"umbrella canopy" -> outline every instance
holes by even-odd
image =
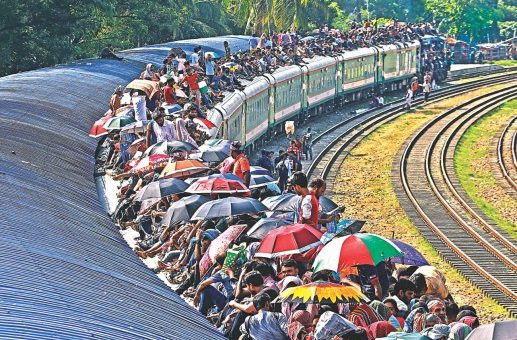
[[[197,210],[200,206],[209,201],[211,201],[207,197],[199,195],[193,195],[191,196],[185,197],[171,204],[161,222],[163,225],[172,226],[184,222],[190,221],[193,215]]]
[[[232,173],[227,173],[223,174],[214,174],[206,176],[198,177],[192,177],[185,180],[186,183],[191,184],[196,182],[197,181],[205,179],[222,178],[226,179],[239,181],[243,183],[244,183],[242,179]]]
[[[281,195],[268,197],[262,201],[270,210],[285,211],[297,211],[299,197],[295,194],[291,193],[286,193]]]
[[[196,212],[193,217],[194,220],[216,218],[236,215],[249,214],[256,214],[267,210],[266,206],[256,199],[248,198],[229,197],[208,202],[202,205]]]
[[[336,234],[342,235],[353,234],[358,233],[362,228],[366,222],[365,221],[357,220],[345,219],[343,220],[342,220],[337,224],[336,229],[337,230]]]
[[[162,107],[166,110],[166,114],[168,115],[172,115],[177,112],[183,111],[183,109],[180,105],[176,104],[172,104],[174,105],[162,105]]]
[[[241,181],[231,180],[223,178],[214,178],[210,179],[203,179],[199,180],[192,184],[190,186],[186,191],[189,193],[206,194],[237,194],[235,193],[244,194],[250,194],[250,191]]]
[[[140,190],[136,196],[136,200],[141,201],[146,199],[167,197],[167,196],[184,192],[188,188],[188,184],[183,181],[179,179],[172,178],[170,179],[163,179],[150,183]]]
[[[248,236],[260,240],[264,238],[269,232],[282,226],[286,226],[292,223],[284,219],[268,218],[262,218],[254,224],[251,228],[246,234]]]
[[[397,257],[393,257],[389,260],[393,263],[396,263],[408,265],[424,266],[429,264],[423,255],[418,251],[414,248],[408,244],[396,239],[390,239],[402,252],[402,256]]]
[[[250,188],[255,188],[265,186],[269,183],[275,182],[276,180],[272,177],[268,175],[251,175],[250,180]]]
[[[197,148],[193,145],[189,143],[181,141],[164,141],[155,144],[151,146],[144,152],[144,156],[160,153],[171,154],[175,152],[188,151],[196,150]]]
[[[214,123],[207,119],[203,118],[194,118],[193,121],[201,127],[201,129],[205,130],[209,130],[216,127],[216,126]]]
[[[207,171],[209,168],[203,163],[197,160],[192,160],[183,160],[174,162],[170,162],[166,165],[161,174],[160,177],[164,178],[179,177],[184,177],[195,174],[201,173]]]
[[[483,325],[474,329],[467,338],[470,340],[508,339],[515,339],[515,335],[517,328],[517,320],[507,320],[493,323],[494,324]]]
[[[134,118],[130,116],[121,116],[119,117],[113,117],[105,123],[104,128],[108,130],[120,129],[125,126],[132,123],[136,122]]]
[[[271,258],[293,254],[300,254],[305,252],[308,250],[321,245],[320,239],[322,235],[320,231],[306,224],[295,224],[281,227],[269,232],[261,242],[255,256],[266,258]]]
[[[216,256],[219,254],[226,251],[231,243],[238,238],[248,225],[242,224],[240,225],[234,225],[230,226],[219,236],[211,243],[209,248],[207,252],[209,257],[215,263]]]
[[[258,166],[251,166],[250,169],[250,174],[253,175],[267,175],[271,177],[273,176],[271,172],[268,170],[262,167]]]
[[[352,286],[345,286],[340,284],[323,281],[316,281],[311,283],[286,289],[282,292],[280,294],[281,299],[285,302],[293,302],[317,304],[339,303],[348,302],[365,302],[367,297],[358,289]]]
[[[131,123],[122,127],[121,132],[124,133],[132,133],[136,134],[137,133],[141,133],[145,132],[147,125],[152,121],[148,120],[143,120],[145,121],[139,121]]]
[[[328,212],[329,212],[338,208],[338,205],[330,199],[324,196],[321,196],[319,199],[319,203],[323,211]]]
[[[375,265],[382,261],[395,256],[399,256],[402,254],[400,250],[394,243],[387,239],[375,234],[365,233],[360,234],[356,234],[335,238],[327,244],[317,256],[313,266],[315,272],[322,270],[330,270],[338,272],[345,268],[360,265]]]
[[[89,132],[89,136],[94,138],[102,136],[108,134],[108,133],[107,129],[103,126],[114,116],[108,115],[106,115],[95,121],[91,128]]]
[[[133,116],[134,112],[134,108],[133,105],[126,105],[119,108],[115,111],[114,116],[118,116],[116,117],[123,116]]]
[[[165,167],[168,162],[170,158],[169,155],[163,154],[155,154],[141,159],[132,167],[131,171],[135,173],[143,173],[151,171],[157,167]]]
[[[202,151],[209,149],[214,149],[223,151],[228,154],[230,154],[230,151],[231,141],[223,139],[209,139],[204,142],[204,144],[199,147],[199,150]]]
[[[222,150],[217,149],[213,148],[209,148],[201,152],[199,156],[201,159],[207,162],[220,162],[227,158],[229,155],[225,152]]]

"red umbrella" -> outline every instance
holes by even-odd
[[[261,242],[254,256],[266,258],[272,258],[286,255],[297,254],[301,254],[322,244],[320,240],[322,233],[313,227],[305,224],[293,224],[276,229],[270,232]]]
[[[186,192],[190,193],[203,194],[233,194],[237,193],[244,194],[250,194],[250,190],[241,182],[236,180],[232,180],[224,178],[208,178],[206,179],[198,180],[189,187]]]
[[[203,118],[194,118],[193,121],[199,125],[200,125],[202,129],[209,130],[217,126],[214,123],[207,119]]]
[[[148,157],[146,157],[137,162],[137,164],[130,170],[133,172],[138,172],[145,173],[153,170],[153,168],[158,167],[163,167],[168,163],[170,156],[165,154],[155,154]]]
[[[108,131],[104,127],[107,121],[113,117],[112,115],[105,115],[96,121],[92,126],[89,132],[89,136],[94,137],[94,138],[102,136],[108,134]]]
[[[321,249],[322,249],[324,245],[322,244],[309,250],[301,254],[286,255],[281,257],[281,260],[284,261],[289,259],[293,259],[299,262],[304,263],[312,263]]]

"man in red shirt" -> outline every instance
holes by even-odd
[[[295,140],[292,140],[290,146],[287,150],[288,154],[289,152],[293,152],[296,156],[299,161],[300,159],[300,152],[301,152],[299,148],[297,147],[296,142]]]
[[[201,107],[201,94],[200,89],[198,83],[198,73],[193,71],[190,67],[186,69],[187,73],[181,83],[185,82],[189,85],[190,95],[195,97],[195,100],[197,107]]]
[[[168,78],[170,79],[167,79],[166,85],[163,89],[163,94],[164,100],[167,104],[172,105],[177,103],[175,96],[174,83],[175,83],[173,78]]]
[[[250,169],[250,165],[249,161],[244,153],[241,149],[242,146],[240,142],[234,141],[231,145],[231,155],[234,160],[233,170],[233,174],[234,174],[243,180],[245,185],[249,188],[251,176]]]
[[[309,192],[308,185],[308,181],[306,176],[303,172],[299,171],[293,174],[291,178],[291,182],[297,195],[301,196],[301,200],[299,204],[299,208],[298,213],[299,218],[298,223],[307,224],[317,228],[318,224],[319,206],[319,202],[315,194]]]

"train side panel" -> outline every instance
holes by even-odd
[[[245,132],[244,137],[245,145],[249,146],[260,137],[267,132],[269,124],[269,82],[265,77],[261,77],[253,82],[244,89],[245,100],[244,111],[244,124]]]
[[[307,64],[307,77],[306,81],[307,91],[307,107],[310,109],[335,98],[336,92],[336,59],[329,57],[324,57]]]

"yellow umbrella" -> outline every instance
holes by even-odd
[[[290,302],[313,303],[331,303],[354,302],[364,302],[367,300],[360,290],[352,286],[346,286],[339,284],[323,281],[316,281],[311,283],[286,289],[280,295],[283,301]]]

